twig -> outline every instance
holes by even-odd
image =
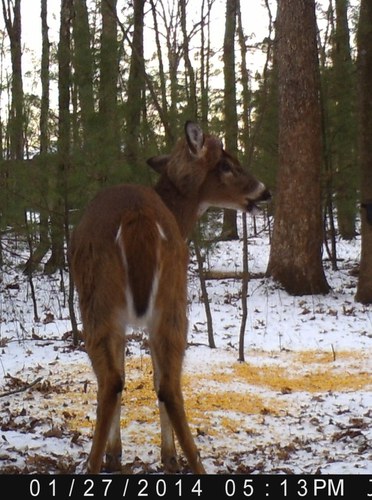
[[[239,342],[239,356],[238,361],[243,362],[245,361],[244,347],[246,324],[247,324],[248,310],[247,300],[248,292],[249,273],[248,264],[248,240],[247,221],[247,217],[245,213],[242,214],[243,230],[243,272],[241,292],[242,312],[241,325],[240,329]]]
[[[331,344],[332,351],[333,355],[333,360],[335,363],[336,359],[336,354],[333,344]]]
[[[31,388],[41,381],[43,377],[39,377],[31,383],[29,384],[27,384],[21,388],[10,391],[0,394],[0,398],[23,392]]]
[[[244,271],[224,270],[206,270],[202,272],[205,280],[216,280],[233,279],[238,280],[247,279],[251,280],[256,279],[261,279],[265,277],[265,272],[250,273],[247,275]]]
[[[216,348],[214,337],[213,326],[213,321],[206,284],[205,279],[203,275],[203,261],[198,241],[197,241],[196,236],[193,240],[194,248],[198,266],[198,271],[203,301],[205,309],[207,321],[208,337],[209,344],[210,348]]]

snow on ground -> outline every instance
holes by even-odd
[[[326,296],[291,297],[272,280],[262,277],[266,269],[269,252],[268,235],[262,231],[258,236],[249,238],[249,270],[253,277],[249,284],[248,319],[245,337],[245,363],[237,362],[241,313],[241,282],[237,279],[214,279],[207,282],[217,348],[209,349],[205,314],[194,258],[190,261],[189,299],[189,343],[184,366],[184,393],[190,424],[208,473],[372,473],[372,308],[354,302],[356,282],[355,272],[359,259],[360,241],[338,242],[339,271],[332,271],[329,262],[325,262],[326,275],[333,290]],[[57,275],[47,278],[39,273],[34,278],[39,319],[35,321],[30,285],[18,266],[22,245],[9,239],[5,248],[6,262],[0,278],[0,473],[31,473],[82,472],[89,451],[95,416],[96,383],[84,348],[73,349],[68,334],[70,328],[67,304],[67,277]],[[123,472],[160,472],[159,427],[155,395],[152,389],[152,373],[145,332],[130,332],[127,347],[127,377],[123,400],[122,432],[123,450]],[[211,248],[206,259],[209,268],[218,271],[238,271],[241,267],[241,242],[219,242]]]

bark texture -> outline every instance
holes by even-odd
[[[277,30],[277,54],[279,77],[279,170],[275,211],[275,220],[268,273],[281,283],[288,292],[294,295],[325,293],[329,290],[322,266],[322,244],[323,240],[321,190],[322,143],[321,126],[321,112],[319,96],[319,70],[317,57],[315,5],[314,0],[279,0],[278,5]]]
[[[360,17],[358,31],[358,60],[360,108],[359,112],[360,120],[360,150],[361,172],[362,179],[361,188],[362,212],[362,245],[359,280],[357,289],[356,300],[362,303],[372,303],[372,143],[371,139],[372,133],[372,94],[371,90],[372,72],[372,6],[370,0],[362,0],[361,4]]]

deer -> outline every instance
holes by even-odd
[[[171,473],[180,472],[174,439],[175,435],[193,474],[204,474],[205,470],[187,420],[181,385],[182,364],[187,344],[187,289],[188,239],[199,217],[211,206],[253,212],[258,208],[257,203],[269,200],[271,195],[267,188],[241,165],[237,159],[225,151],[219,138],[205,133],[196,122],[187,121],[184,128],[184,136],[179,139],[171,153],[150,158],[147,162],[160,176],[155,187],[129,184],[114,185],[101,190],[88,206],[72,234],[69,251],[70,268],[78,295],[85,346],[97,379],[97,413],[91,448],[86,467],[87,472],[93,474],[100,473],[105,457],[105,471],[120,472],[122,449],[120,419],[123,389],[125,385],[125,334],[127,326],[141,326],[147,328],[153,369],[153,381],[159,409],[161,438],[161,460],[165,471]]]

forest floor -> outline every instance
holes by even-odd
[[[217,349],[209,349],[205,315],[194,259],[190,261],[189,284],[189,342],[184,365],[183,387],[189,421],[208,473],[290,473],[355,474],[372,473],[372,308],[354,302],[360,248],[360,239],[350,242],[338,241],[339,271],[332,271],[329,261],[324,263],[331,292],[324,296],[291,297],[271,280],[263,277],[250,279],[244,363],[237,362],[241,313],[241,282],[237,279],[214,279],[207,282]],[[82,471],[88,455],[95,421],[96,383],[84,348],[74,349],[71,342],[66,293],[63,293],[66,275],[47,277],[38,272],[34,278],[39,320],[35,322],[30,284],[18,265],[22,247],[9,239],[5,247],[6,262],[0,277],[0,473],[73,473]],[[129,332],[127,346],[127,372],[122,417],[123,473],[158,473],[162,471],[159,448],[160,437],[156,400],[152,385],[152,372],[145,331]],[[210,269],[217,271],[235,271],[241,268],[241,242],[226,242],[215,244],[207,259]],[[249,238],[249,269],[253,276],[262,276],[266,269],[269,247],[267,233]]]

